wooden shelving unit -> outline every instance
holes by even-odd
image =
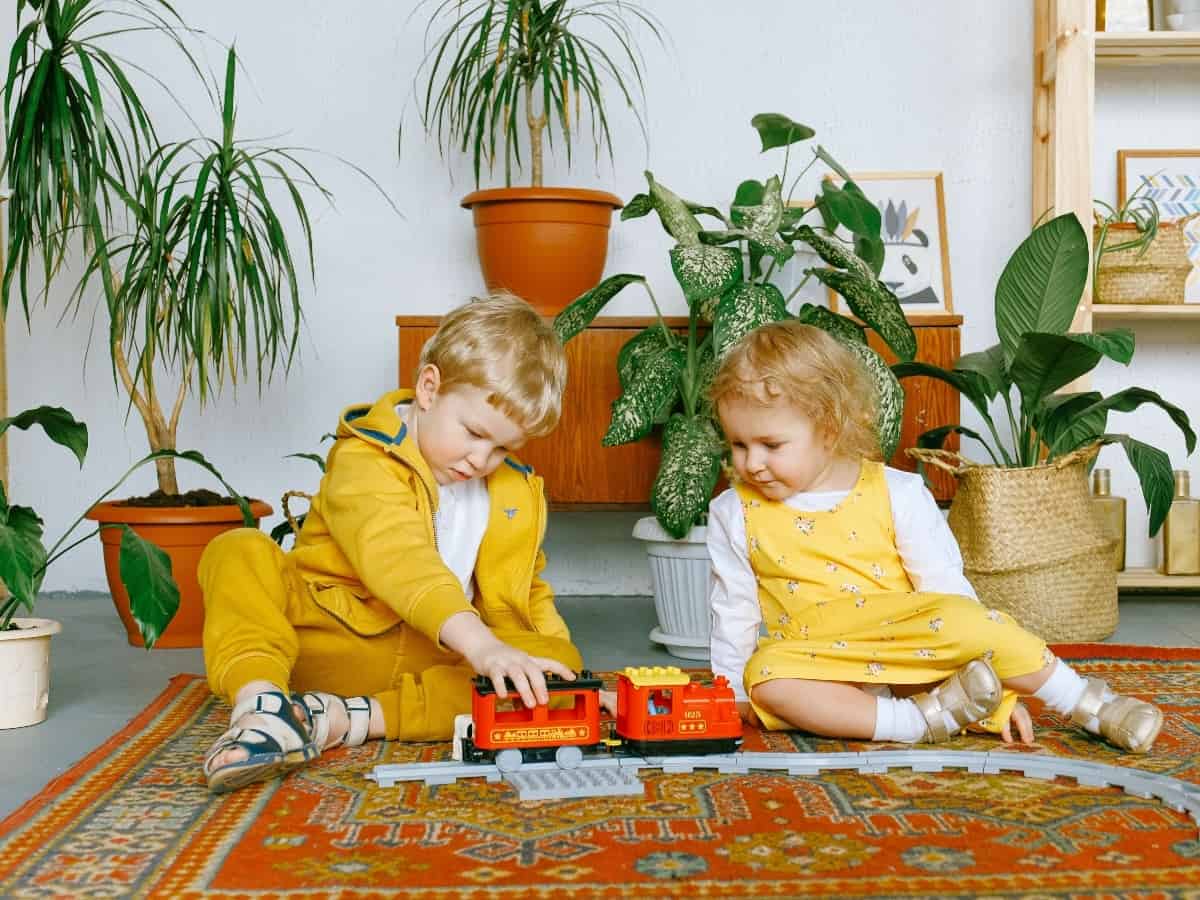
[[[1095,71],[1097,66],[1158,66],[1200,63],[1200,32],[1094,33],[1095,0],[1035,0],[1033,48],[1033,221],[1041,220],[1049,211],[1054,215],[1074,211],[1082,223],[1092,221]],[[1200,305],[1117,305],[1093,304],[1089,282],[1071,330],[1090,331],[1094,322],[1180,321],[1200,318]],[[1117,575],[1121,591],[1200,591],[1200,576],[1167,576],[1153,569],[1131,568]],[[1191,115],[1191,108],[1179,110],[1182,115]],[[1085,228],[1090,246],[1091,228]]]
[[[1130,567],[1117,574],[1118,589],[1122,591],[1144,590],[1149,591],[1162,591],[1175,590],[1200,591],[1200,575],[1166,575],[1153,568],[1142,568]]]
[[[1130,65],[1151,66],[1182,63],[1187,64],[1200,63],[1200,32],[1181,32],[1158,31],[1146,33],[1096,33],[1095,38],[1095,60],[1097,65]]]
[[[1092,319],[1115,320],[1200,320],[1200,303],[1185,304],[1139,304],[1135,305],[1117,304],[1103,304],[1097,303],[1092,306]]]

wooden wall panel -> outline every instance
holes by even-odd
[[[518,455],[545,478],[550,503],[573,508],[647,508],[649,493],[658,466],[659,444],[654,437],[627,446],[606,448],[599,444],[609,422],[611,403],[620,393],[614,358],[622,345],[652,320],[641,318],[601,318],[567,345],[569,376],[562,419],[554,434],[526,445]],[[929,428],[958,421],[958,396],[945,385],[927,378],[905,379],[906,408],[901,447],[914,446],[917,434]],[[919,359],[948,367],[958,357],[960,316],[941,316],[916,326]],[[399,386],[411,386],[421,348],[436,328],[437,317],[398,317]],[[953,477],[933,475],[934,493],[940,501],[952,498],[955,486]],[[901,450],[891,464],[910,470],[914,467]],[[668,317],[670,327],[686,329],[686,319]],[[946,444],[957,447],[957,439]]]

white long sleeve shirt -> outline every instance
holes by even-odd
[[[712,672],[725,676],[733,687],[737,701],[748,701],[743,682],[744,667],[756,648],[762,621],[756,576],[750,565],[741,499],[734,489],[728,489],[710,503],[707,537],[707,546],[712,560],[713,577],[710,601],[713,623],[710,647]],[[885,477],[891,502],[898,554],[915,590],[958,594],[976,598],[976,593],[964,575],[961,553],[940,509],[919,475],[885,466]],[[796,493],[783,502],[800,511],[827,511],[847,497],[849,490]]]

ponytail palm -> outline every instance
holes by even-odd
[[[235,52],[229,50],[222,94],[220,139],[198,139],[157,147],[127,189],[109,175],[105,184],[122,199],[128,211],[129,232],[97,240],[87,259],[85,272],[72,297],[77,308],[95,280],[101,283],[111,319],[109,339],[115,373],[144,422],[152,451],[174,450],[181,407],[191,386],[197,387],[202,402],[227,377],[234,383],[252,371],[259,384],[292,362],[301,320],[297,265],[281,214],[290,212],[303,234],[302,259],[312,274],[313,256],[310,221],[301,188],[312,187],[328,198],[329,194],[289,150],[261,147],[235,140]],[[178,494],[173,456],[156,459],[160,491]],[[179,377],[169,411],[163,405],[156,380],[167,369]]]

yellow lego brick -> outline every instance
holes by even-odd
[[[688,684],[690,680],[689,676],[676,666],[644,666],[642,667],[627,667],[622,671],[635,687],[647,687],[680,686]]]

